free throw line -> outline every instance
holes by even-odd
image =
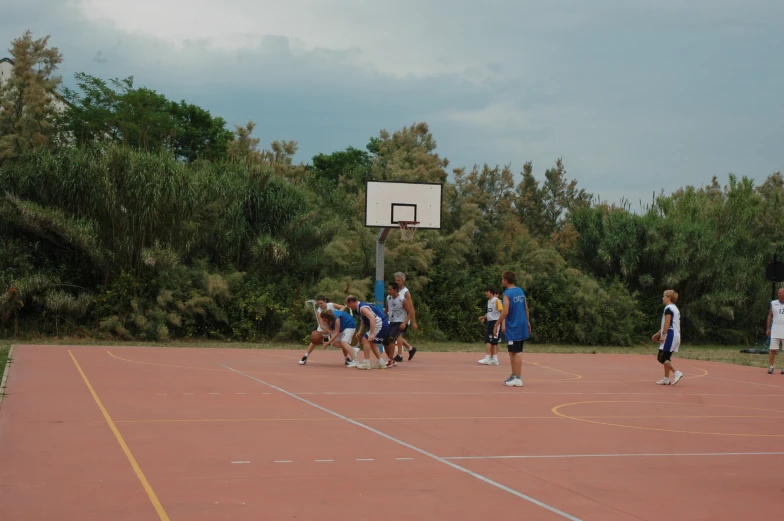
[[[71,350],[67,351],[97,405],[130,463],[137,477],[142,485],[159,517],[160,521],[171,521],[156,495],[119,431],[91,384],[75,357]]]
[[[566,459],[571,458],[606,458],[629,457],[693,457],[716,456],[757,456],[784,455],[784,452],[728,452],[724,453],[650,453],[628,454],[570,454],[548,455],[513,455],[491,456],[473,456],[451,457],[444,457],[445,460],[477,460],[488,459],[492,460],[509,459],[555,459],[562,458]]]
[[[571,521],[583,521],[578,518],[513,489],[507,487],[488,478],[426,451],[395,438],[371,427],[342,415],[265,381],[223,364],[218,364],[224,368],[263,384],[280,392],[320,410],[380,436],[460,471],[484,482],[559,515]]]

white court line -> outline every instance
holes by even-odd
[[[396,458],[396,460],[401,461],[410,461],[414,459],[412,458]]]
[[[222,364],[217,364],[223,367],[274,389],[313,407],[350,423],[417,452],[471,476],[475,478],[525,500],[561,516],[571,521],[583,521],[578,518],[515,490],[505,486],[479,474],[444,459],[431,453],[407,443],[357,421],[351,419],[308,400],[257,378]]]
[[[478,460],[487,459],[491,460],[504,459],[538,459],[583,458],[607,458],[630,457],[692,457],[715,456],[755,456],[784,455],[784,452],[741,452],[729,453],[650,453],[628,454],[573,454],[551,455],[516,455],[494,456],[474,456],[452,457],[442,457],[446,460]]]
[[[245,395],[248,393],[241,392],[239,392],[235,394],[239,395]]]
[[[374,459],[370,458],[364,458],[366,459],[361,458],[357,458],[356,461],[374,461]]]
[[[166,393],[159,393],[155,395],[159,396],[165,396],[168,394]]]
[[[535,395],[650,395],[661,396],[661,392],[550,392],[522,391],[516,392],[512,391],[456,392],[429,392],[425,391],[415,392],[400,392],[390,391],[386,392],[380,391],[378,392],[311,392],[291,393],[299,396],[314,395],[416,395],[424,396],[433,395],[516,395],[524,394]],[[679,396],[683,397],[694,396],[745,397],[784,397],[784,393],[780,394],[748,394],[726,393],[668,393],[668,396]]]
[[[184,395],[193,395],[196,393],[181,393]]]
[[[248,464],[251,462],[249,461],[233,461],[230,463],[235,464]]]
[[[330,459],[318,460],[318,459],[314,461],[316,462],[332,462],[334,461]]]
[[[276,463],[290,463],[293,461],[291,460],[277,460],[273,462]]]
[[[220,395],[220,393],[208,393],[211,395]]]

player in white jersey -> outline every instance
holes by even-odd
[[[398,285],[400,295],[407,301],[409,302],[411,308],[409,314],[408,321],[415,332],[418,328],[416,317],[416,312],[410,292],[405,285],[405,274],[401,272],[394,273],[395,281]],[[412,359],[418,350],[409,344],[401,335],[399,338],[401,344],[407,348],[408,352],[408,360]],[[400,362],[403,360],[401,355],[402,348],[395,357],[396,362]]]
[[[343,311],[347,308],[342,305],[330,302],[325,296],[319,296],[316,298],[317,308],[317,315],[318,325],[316,331],[322,334],[324,341],[328,340],[330,331],[328,325],[324,323],[321,317],[322,312],[329,310],[336,310]],[[310,355],[315,348],[316,344],[311,341],[305,354],[300,361],[300,365],[305,365]],[[359,350],[360,349],[354,347],[355,357]],[[351,360],[347,358],[347,365]]]
[[[389,323],[389,343],[385,348],[388,358],[387,367],[392,367],[396,366],[395,351],[398,347],[399,341],[402,341],[401,335],[407,326],[407,322],[412,310],[412,303],[399,293],[399,287],[397,282],[393,282],[388,285],[388,295],[385,304],[385,311],[388,317]]]
[[[487,303],[486,314],[479,317],[479,321],[486,324],[486,356],[477,362],[486,365],[499,365],[498,354],[498,346],[500,342],[500,335],[496,336],[494,331],[497,321],[500,317],[503,309],[503,302],[498,298],[500,291],[496,288],[487,287],[485,293],[488,300]]]
[[[678,294],[672,290],[666,290],[663,294],[662,301],[665,306],[662,318],[660,329],[652,337],[652,341],[656,342],[658,340],[660,343],[658,356],[658,360],[664,367],[664,377],[655,383],[661,385],[676,385],[683,376],[683,373],[674,368],[671,360],[672,354],[678,351],[681,339],[680,330],[680,312],[675,304],[678,299]],[[669,376],[671,372],[674,374],[671,382]]]
[[[769,312],[767,319],[767,335],[770,339],[769,354],[769,365],[768,374],[774,373],[774,366],[776,353],[780,348],[784,350],[784,288],[779,288],[777,295],[779,299],[771,301]],[[784,367],[780,373],[784,375]]]

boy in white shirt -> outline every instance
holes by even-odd
[[[485,315],[479,317],[480,322],[486,323],[486,356],[477,362],[484,365],[499,365],[498,356],[498,346],[500,342],[500,335],[495,337],[495,326],[503,310],[503,306],[502,301],[498,298],[499,294],[499,289],[489,287],[485,289],[485,294],[488,299],[486,311]]]
[[[784,288],[778,289],[778,299],[771,301],[769,312],[767,319],[767,335],[770,339],[769,354],[769,365],[768,374],[772,374],[775,370],[774,366],[776,353],[780,348],[784,349]],[[784,367],[780,373],[784,375]]]

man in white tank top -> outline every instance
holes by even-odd
[[[411,295],[408,289],[405,285],[405,274],[402,272],[398,272],[394,274],[395,280],[398,286],[398,290],[401,297],[410,304],[410,309],[408,315],[409,322],[415,331],[418,329],[416,318],[416,312]],[[399,336],[399,342],[408,349],[408,360],[412,359],[416,353],[417,349],[409,344],[402,336]],[[401,354],[397,354],[394,359],[399,362],[403,360]],[[402,349],[398,352],[402,354]],[[405,331],[404,327],[401,331]]]
[[[389,360],[386,367],[391,367],[396,366],[395,351],[398,347],[399,340],[402,340],[400,336],[404,330],[412,309],[411,303],[399,292],[399,287],[397,282],[393,282],[388,285],[388,295],[385,304],[385,311],[388,317],[389,323],[389,344],[385,347]]]
[[[771,301],[769,312],[767,319],[767,335],[770,339],[769,356],[769,365],[768,374],[774,373],[774,366],[776,353],[780,348],[784,350],[784,288],[780,288],[777,295],[779,299]],[[784,375],[784,367],[780,373]]]

